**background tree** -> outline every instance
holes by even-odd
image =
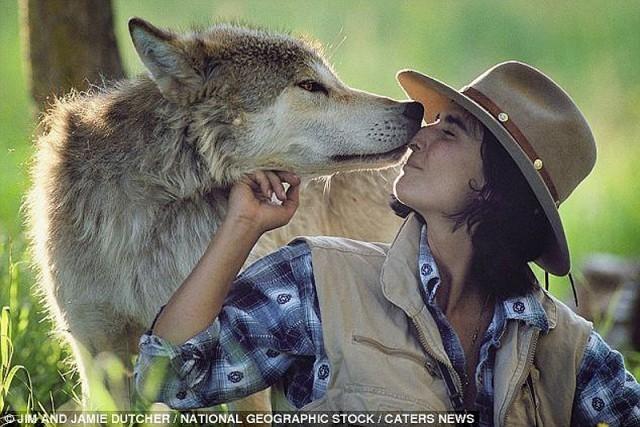
[[[113,28],[112,0],[20,0],[21,27],[23,48],[30,92],[38,107],[42,109],[46,106],[47,100],[52,94],[61,95],[72,89],[85,90],[92,83],[124,77],[124,73]]]

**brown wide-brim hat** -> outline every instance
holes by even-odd
[[[438,112],[453,101],[477,118],[499,141],[519,167],[541,205],[553,231],[553,236],[540,236],[548,241],[541,256],[535,261],[543,270],[559,276],[566,275],[570,270],[570,256],[567,241],[558,210],[559,206],[592,170],[596,159],[596,147],[592,132],[585,118],[568,94],[550,78],[535,68],[517,61],[511,61],[495,65],[459,91],[431,77],[412,70],[402,70],[397,75],[397,79],[408,96],[424,105],[425,111],[424,119],[428,123],[433,122]]]

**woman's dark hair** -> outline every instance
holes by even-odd
[[[538,284],[528,264],[540,256],[547,243],[547,239],[552,235],[550,225],[538,201],[526,180],[516,164],[491,132],[483,127],[483,135],[481,149],[485,185],[478,189],[470,181],[469,186],[476,194],[462,210],[450,216],[454,223],[454,231],[465,224],[471,235],[473,250],[470,273],[483,289],[492,293],[499,298],[505,298],[524,295]],[[390,205],[396,214],[404,218],[413,210],[393,196]]]

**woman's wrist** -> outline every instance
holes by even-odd
[[[223,228],[232,232],[232,233],[240,238],[245,237],[257,241],[265,231],[257,222],[240,214],[228,214],[222,223],[217,233]]]

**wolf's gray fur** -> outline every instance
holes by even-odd
[[[133,42],[150,75],[119,82],[110,87],[58,100],[45,117],[43,135],[39,140],[32,174],[34,183],[27,202],[35,258],[41,273],[40,287],[50,313],[61,333],[66,331],[79,364],[85,394],[90,358],[103,351],[112,351],[128,365],[138,340],[157,312],[193,268],[225,214],[228,187],[240,177],[258,169],[290,170],[308,178],[342,171],[387,166],[399,160],[410,137],[417,131],[421,120],[414,114],[405,115],[406,104],[351,89],[343,84],[315,48],[292,37],[230,25],[218,25],[206,30],[180,35],[161,30],[135,18],[129,23]]]

